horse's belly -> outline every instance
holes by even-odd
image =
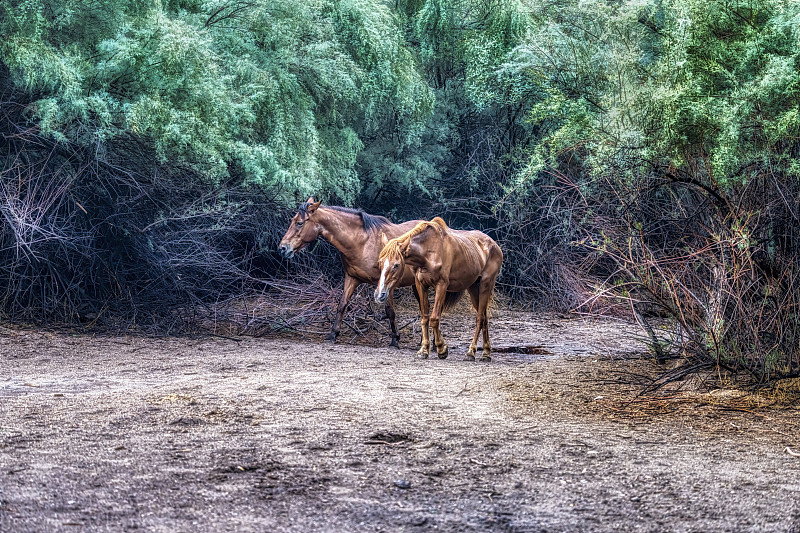
[[[447,291],[450,292],[463,292],[467,287],[462,283],[454,283],[452,282],[448,284]]]
[[[379,277],[379,275],[376,275],[372,272],[367,271],[359,268],[352,267],[346,269],[347,274],[361,283],[372,285],[377,285]]]
[[[462,292],[469,288],[477,280],[478,276],[476,276],[467,282],[456,280],[450,280],[447,287],[447,292]],[[440,280],[430,275],[425,275],[417,274],[416,278],[423,287],[435,287]]]
[[[469,278],[466,280],[451,280],[448,286],[448,292],[461,292],[466,290],[475,283],[479,276],[475,276],[474,278]]]
[[[477,270],[455,273],[451,273],[448,287],[448,291],[453,292],[459,292],[467,290],[470,287],[481,277],[482,271],[475,269]]]

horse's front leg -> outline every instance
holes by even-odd
[[[351,276],[345,273],[344,282],[344,287],[342,295],[337,308],[337,315],[333,323],[331,331],[327,338],[327,342],[335,342],[336,339],[339,333],[342,320],[349,301],[360,282]]]
[[[391,330],[392,338],[390,346],[399,348],[399,335],[396,324],[396,314],[394,308],[394,298],[393,300],[394,289],[392,289],[389,294],[385,309],[385,316],[389,321]]]
[[[446,296],[448,282],[441,282],[436,285],[435,292],[435,297],[433,309],[430,316],[430,325],[433,330],[437,354],[440,359],[445,359],[448,354],[448,348],[442,337],[440,330],[440,320]]]
[[[420,348],[418,352],[418,356],[423,359],[427,359],[430,352],[430,342],[428,326],[429,322],[430,309],[427,289],[421,285],[418,281],[415,281],[415,286],[419,297],[420,313],[420,321],[422,332],[422,339]]]

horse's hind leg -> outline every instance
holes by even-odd
[[[390,325],[392,338],[390,346],[399,348],[399,334],[396,325],[396,314],[394,308],[394,300],[393,298],[394,290],[390,290],[388,300],[385,309],[385,313],[386,317],[389,321]]]
[[[337,309],[337,315],[332,326],[332,328],[326,340],[329,342],[335,342],[340,330],[340,328],[344,313],[356,287],[361,283],[345,273],[343,292]]]
[[[468,350],[465,356],[465,360],[474,361],[476,354],[478,337],[479,337],[481,330],[480,316],[477,312],[479,308],[479,297],[480,287],[479,282],[477,282],[468,288],[468,292],[473,307],[476,311],[476,325],[472,341]]]
[[[480,287],[478,315],[477,321],[480,327],[483,331],[483,354],[480,360],[486,362],[491,361],[491,345],[489,337],[488,322],[488,307],[492,297],[494,289],[496,277],[481,280]],[[476,341],[478,333],[476,329]]]

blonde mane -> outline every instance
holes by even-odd
[[[397,255],[402,255],[401,248],[407,248],[412,238],[429,228],[433,228],[439,231],[442,236],[448,227],[443,219],[439,217],[435,217],[430,221],[419,222],[416,226],[406,233],[396,238],[389,240],[382,250],[379,256],[379,262],[387,257]]]

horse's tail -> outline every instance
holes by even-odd
[[[453,309],[461,299],[465,291],[461,291],[459,292],[447,292],[445,298],[443,306],[443,310],[446,311]]]

